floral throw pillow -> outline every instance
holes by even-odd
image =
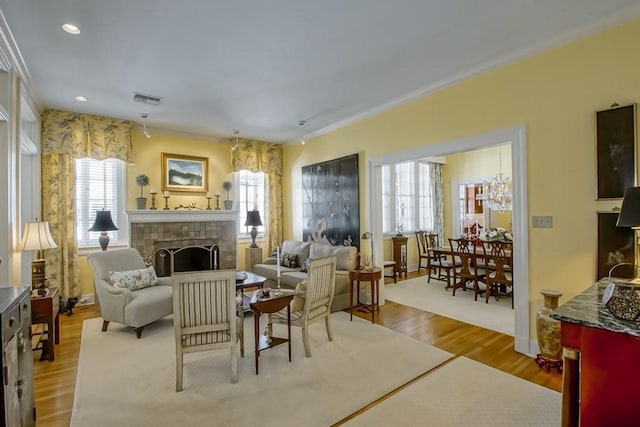
[[[303,272],[308,272],[309,266],[311,259],[312,258],[307,258],[304,263],[300,266],[300,271]]]
[[[284,252],[281,255],[280,265],[290,268],[298,268],[299,266],[298,259],[298,255]]]
[[[147,267],[149,268],[115,272],[110,272],[109,275],[113,286],[117,288],[126,288],[132,291],[156,285],[158,282],[157,276],[153,267]]]

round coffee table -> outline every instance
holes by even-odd
[[[249,305],[251,297],[244,294],[244,289],[249,289],[262,288],[264,284],[268,279],[264,277],[251,272],[246,272],[246,278],[240,281],[236,280],[236,292],[241,294],[243,299],[243,311],[245,312],[252,311]]]

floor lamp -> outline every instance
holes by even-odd
[[[42,222],[34,222],[26,223],[20,245],[20,250],[25,251],[36,250],[36,258],[32,262],[31,275],[32,273],[32,290],[37,290],[39,295],[45,295],[47,286],[46,281],[45,261],[43,258],[43,250],[57,248],[57,245],[53,239],[50,232],[48,221]]]

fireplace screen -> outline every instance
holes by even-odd
[[[220,270],[220,253],[218,245],[207,245],[205,246],[191,246],[180,248],[161,248],[155,251],[154,256],[154,263],[157,276],[162,277],[169,276],[174,272],[196,271],[203,270]]]

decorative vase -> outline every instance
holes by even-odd
[[[562,348],[560,338],[560,321],[555,319],[551,318],[550,314],[558,307],[558,301],[562,294],[561,292],[554,290],[542,290],[541,293],[544,297],[544,306],[539,309],[536,316],[536,325],[538,342],[541,352],[537,355],[535,360],[539,367],[545,366],[548,372],[552,368],[556,368],[560,373],[562,370]]]
[[[136,197],[137,205],[137,209],[143,210],[146,209],[146,203],[147,199],[143,197],[138,197],[137,199]]]
[[[224,202],[224,206],[226,210],[231,210],[233,207],[233,201],[231,200],[225,200]]]

